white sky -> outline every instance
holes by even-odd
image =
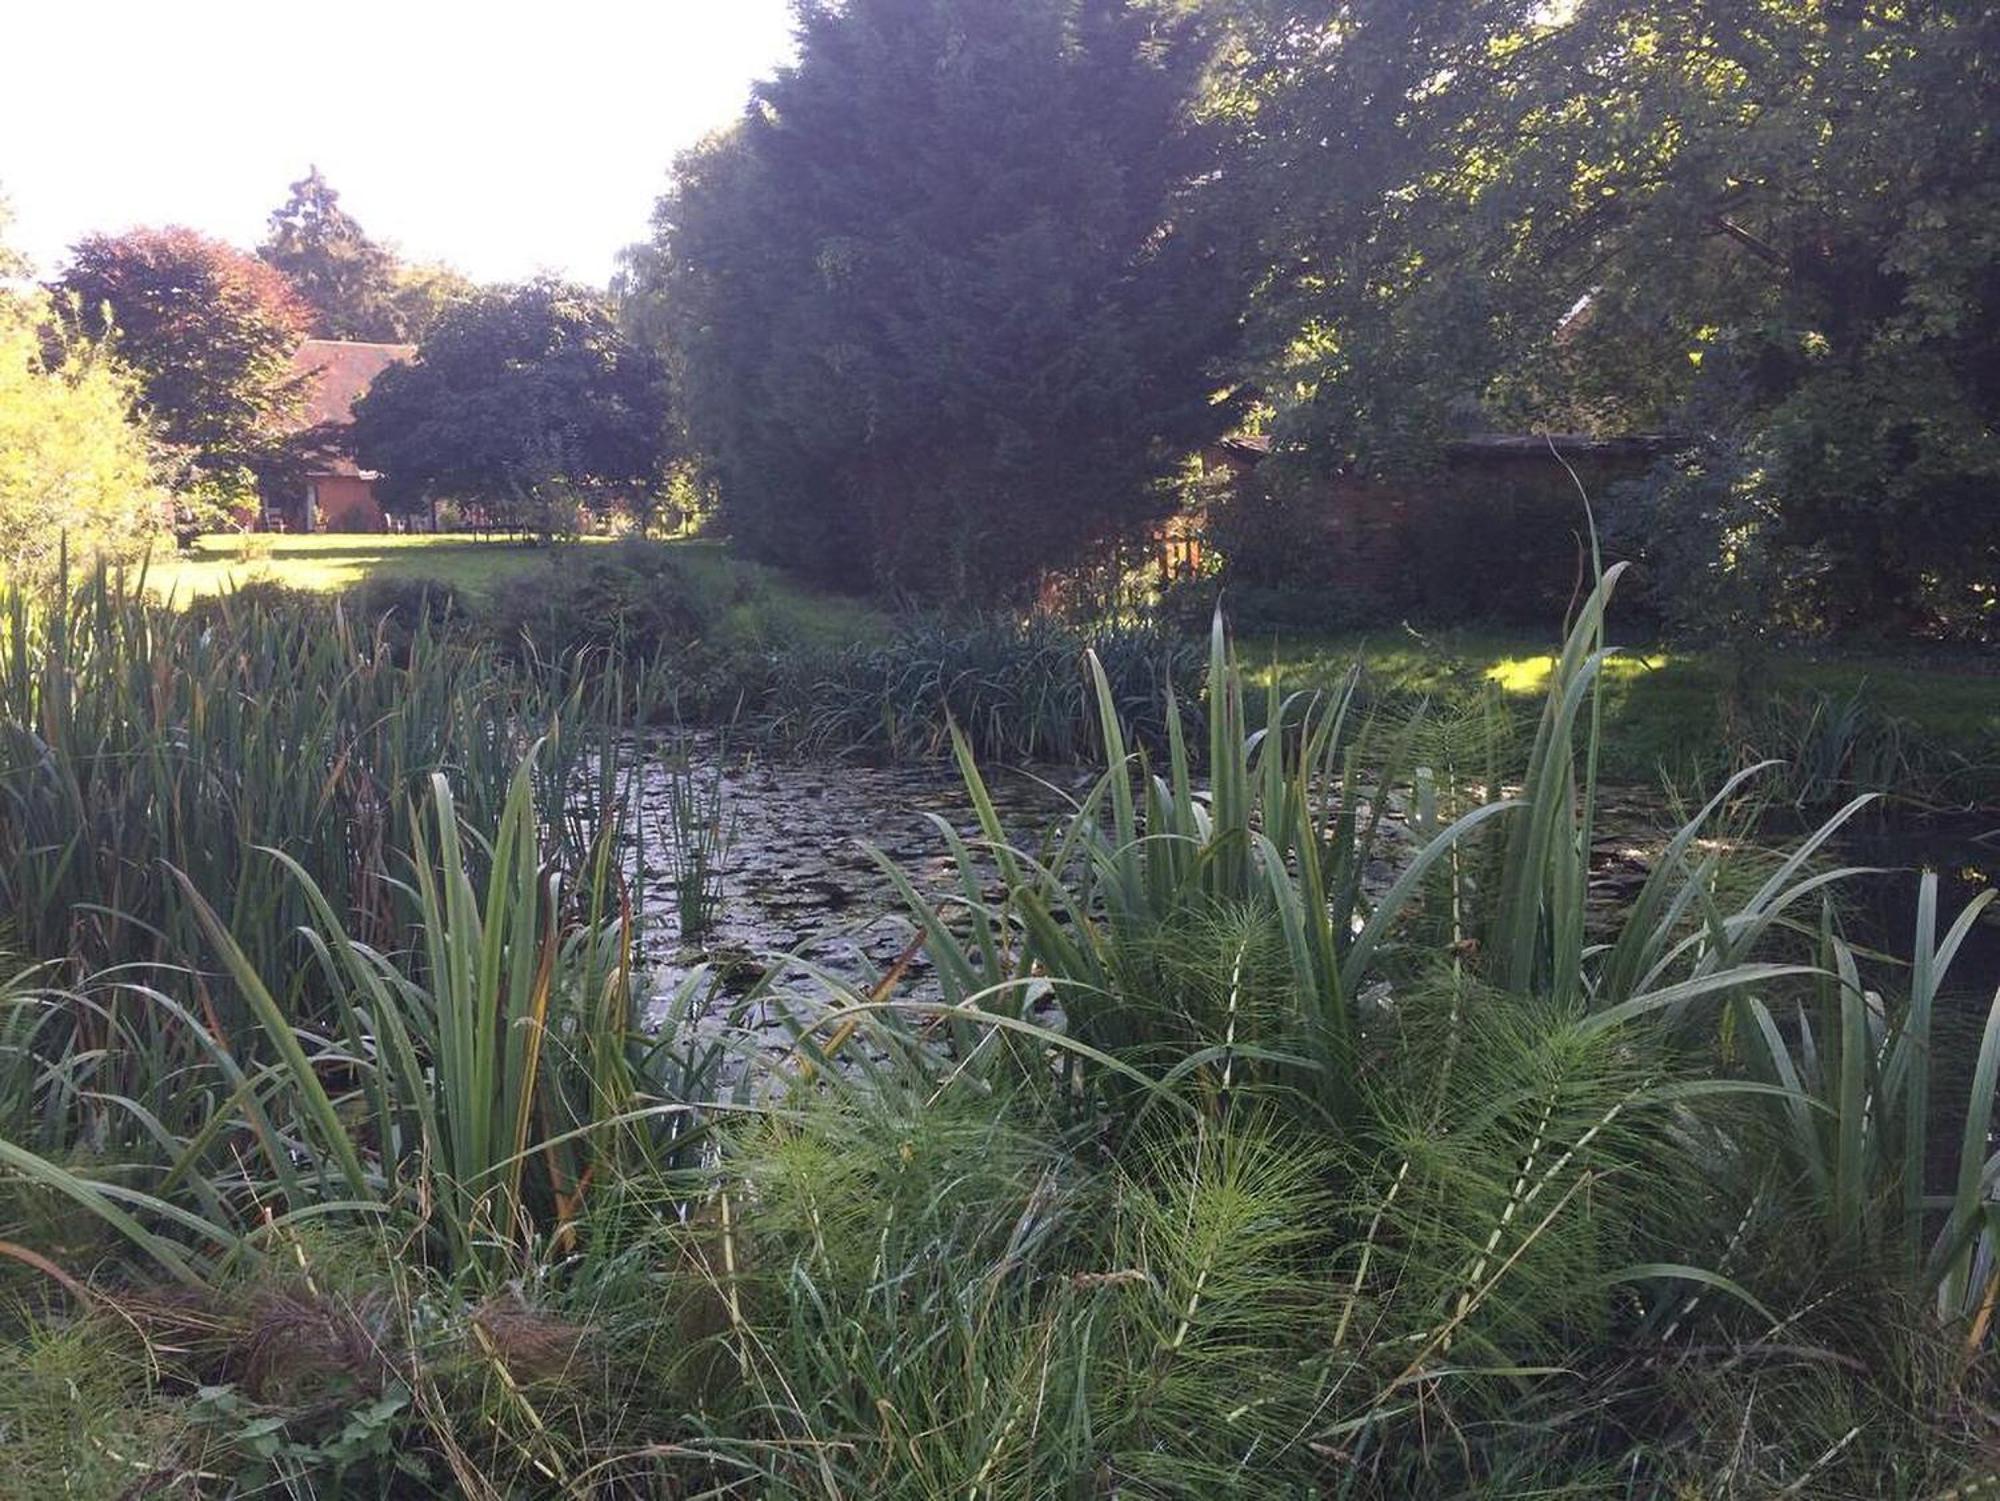
[[[410,260],[446,260],[479,279],[517,279],[545,269],[601,284],[621,247],[641,237],[675,154],[737,117],[752,83],[791,54],[787,0],[138,0],[0,0],[0,188],[15,212],[9,239],[49,275],[83,233],[185,223],[248,248],[264,238],[266,217],[315,162],[373,238],[394,242]]]

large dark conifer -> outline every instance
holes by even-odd
[[[1229,227],[1203,212],[1218,156],[1193,114],[1209,48],[1188,13],[1122,0],[852,0],[801,6],[799,62],[761,87],[743,122],[686,157],[634,267],[635,291],[662,301],[679,360],[685,418],[712,465],[728,527],[755,554],[842,581],[957,597],[1000,597],[1157,513],[1169,469],[1226,421],[1213,372],[1235,333],[1237,284]]]

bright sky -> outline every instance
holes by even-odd
[[[153,0],[0,0],[0,188],[16,214],[9,240],[53,274],[70,244],[87,232],[180,222],[251,248],[293,182],[315,162],[368,232],[416,260],[445,259],[479,279],[515,279],[546,269],[601,284],[621,247],[641,237],[675,154],[738,116],[752,83],[790,56],[787,0]]]

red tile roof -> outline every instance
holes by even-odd
[[[415,345],[311,339],[302,342],[292,357],[294,371],[318,373],[311,385],[298,424],[302,429],[328,424],[346,424],[352,420],[352,407],[387,366],[412,359],[416,353]]]

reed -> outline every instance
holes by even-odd
[[[96,1213],[154,1262],[191,1281],[200,1267],[260,1254],[276,1229],[299,1218],[353,1218],[391,1234],[425,1265],[486,1280],[516,1269],[531,1248],[565,1244],[592,1185],[668,1170],[701,1140],[697,1108],[715,1082],[640,1030],[631,960],[632,921],[609,827],[575,863],[551,855],[534,812],[536,770],[532,753],[514,775],[499,827],[485,835],[466,824],[447,779],[436,777],[394,898],[420,942],[413,951],[384,953],[350,932],[302,863],[278,850],[263,855],[311,913],[303,938],[331,1012],[325,1027],[296,1017],[223,918],[183,873],[173,873],[249,1022],[225,1043],[162,986],[128,998],[153,1015],[149,1036],[166,1044],[171,1065],[146,1091],[164,1085],[188,1107],[164,1111],[126,1097],[113,1102],[145,1132],[125,1131],[123,1159],[92,1175],[1,1142],[10,1167]],[[0,1017],[12,1119],[63,1126],[42,1145],[66,1151],[87,1136],[80,1113],[100,1108],[90,1058],[45,1025],[51,1011],[20,995]],[[674,1004],[693,1005],[698,978]],[[136,1204],[164,1236],[126,1211]]]
[[[810,752],[869,755],[893,760],[948,756],[955,727],[990,761],[1073,762],[1088,759],[1097,749],[1096,701],[1091,686],[1076,670],[1084,648],[1095,649],[1123,710],[1134,719],[1141,739],[1163,746],[1166,731],[1161,690],[1169,680],[1192,681],[1201,669],[1200,651],[1156,626],[1080,629],[1040,615],[1028,618],[992,617],[963,622],[919,615],[903,621],[887,641],[829,651],[802,651],[777,662],[762,700],[765,731],[780,743]]]
[[[726,742],[719,739],[703,748],[685,735],[654,761],[665,804],[658,818],[656,846],[662,854],[668,894],[676,917],[679,937],[684,944],[696,944],[709,934],[721,916],[729,856],[734,837],[734,825],[725,790]]]
[[[190,889],[221,915],[262,974],[285,973],[295,932],[315,916],[301,887],[278,879],[258,847],[278,848],[299,864],[356,937],[389,952],[415,939],[392,895],[395,853],[412,848],[418,798],[433,773],[448,771],[460,806],[477,825],[496,826],[527,746],[551,724],[564,726],[538,760],[533,794],[543,826],[573,854],[585,846],[602,806],[584,807],[585,768],[608,765],[620,716],[611,686],[578,663],[541,663],[536,671],[507,669],[487,650],[423,619],[392,641],[388,620],[360,621],[342,608],[250,591],[183,614],[150,603],[138,580],[100,569],[75,589],[44,593],[0,585],[0,896],[16,946],[31,956],[64,964],[71,979],[119,965],[186,965],[201,940]],[[307,969],[281,987],[296,1015],[314,1010]],[[616,791],[600,777],[601,801]]]

